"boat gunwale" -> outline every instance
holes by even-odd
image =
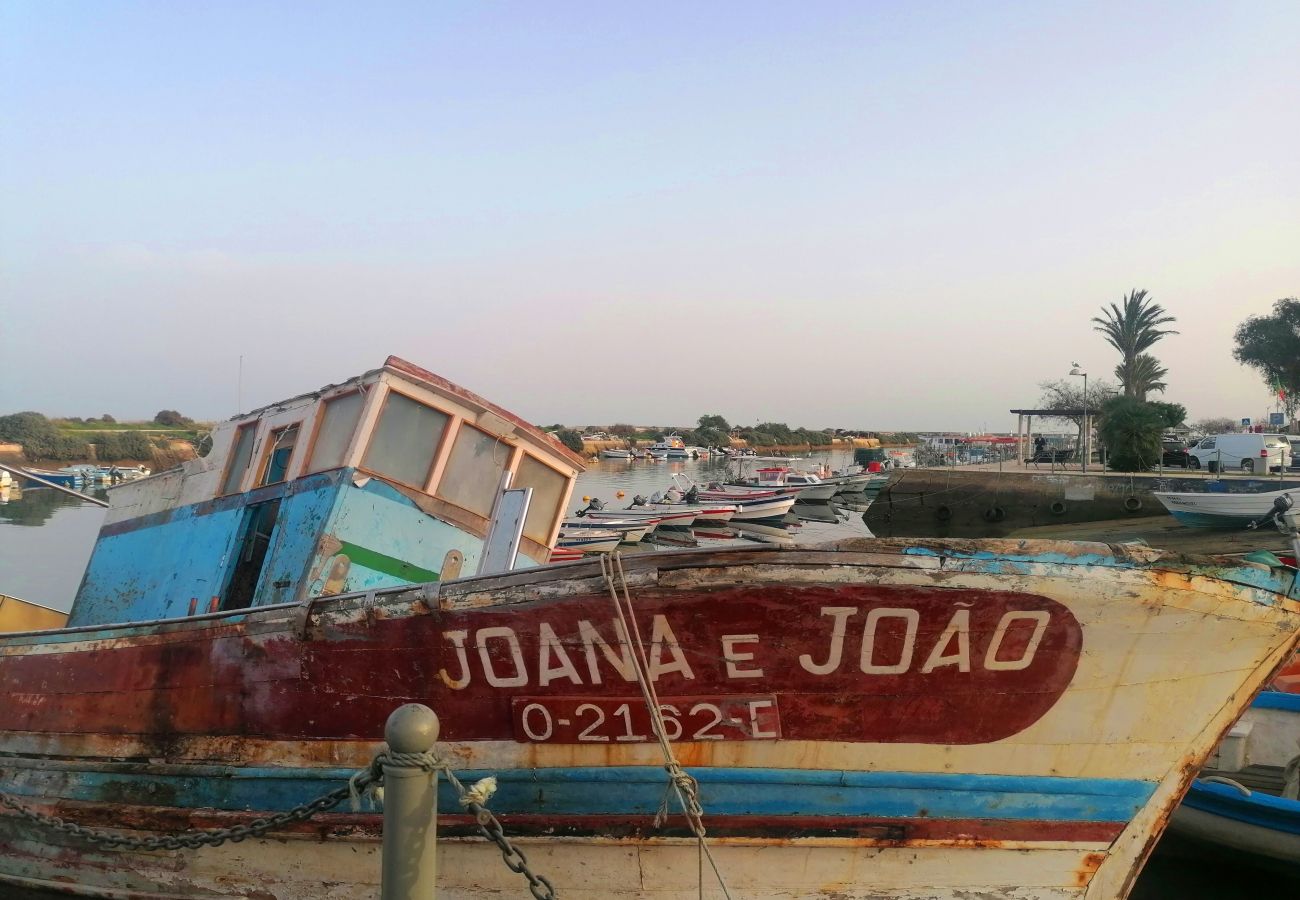
[[[1140,545],[1013,539],[963,539],[851,538],[813,545],[720,548],[708,547],[633,553],[620,558],[626,572],[636,574],[652,571],[762,565],[811,566],[845,564],[890,568],[918,568],[920,560],[935,560],[941,568],[948,559],[956,562],[1032,564],[1157,571],[1221,581],[1236,588],[1269,594],[1300,606],[1280,585],[1275,589],[1231,579],[1214,569],[1267,569],[1262,565],[1221,557],[1177,554]],[[443,602],[489,592],[564,581],[600,578],[600,560],[577,559],[500,573],[358,591],[300,601],[216,611],[178,617],[11,632],[0,635],[0,649],[31,637],[52,638],[108,632],[105,641],[127,637],[123,632],[235,619],[275,620],[266,614],[299,610],[304,628],[315,614],[344,612],[349,603],[372,605],[380,598],[399,601],[401,594],[435,612]],[[898,558],[898,566],[888,566],[882,556]]]

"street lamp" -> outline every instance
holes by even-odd
[[[1083,445],[1082,466],[1082,472],[1086,473],[1090,455],[1088,403],[1087,386],[1087,372],[1075,361],[1072,368],[1068,374],[1072,376],[1082,376],[1083,380],[1083,428],[1082,441]]]

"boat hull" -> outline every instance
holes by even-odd
[[[1213,566],[1161,562],[1153,550],[1116,555],[1104,545],[853,541],[828,549],[756,549],[647,554],[626,558],[628,591],[666,719],[676,722],[675,754],[698,782],[712,850],[733,893],[749,897],[807,897],[821,891],[848,898],[1119,898],[1200,760],[1295,643],[1300,606],[1271,591],[1206,576]],[[12,700],[0,709],[4,785],[35,808],[88,824],[154,834],[231,823],[288,808],[338,785],[376,751],[386,715],[402,701],[425,702],[443,718],[444,751],[465,780],[493,773],[502,785],[489,804],[564,897],[696,897],[696,849],[674,805],[663,829],[653,825],[667,782],[629,664],[636,642],[620,633],[600,566],[581,562],[385,593],[319,599],[312,608],[269,608],[237,616],[0,638],[0,679]],[[102,852],[40,832],[7,812],[0,814],[0,879],[31,879],[171,897],[372,898],[378,875],[376,814],[340,811],[268,839],[197,852]],[[444,790],[439,896],[465,898],[522,888]],[[602,712],[600,725],[571,719],[583,702]]]
[[[1300,499],[1300,491],[1276,491],[1260,493],[1200,492],[1158,492],[1154,495],[1180,523],[1193,527],[1236,529],[1245,528],[1272,512],[1275,498],[1285,495],[1292,495],[1294,499]]]

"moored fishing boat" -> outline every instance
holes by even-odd
[[[557,548],[567,550],[577,550],[584,553],[610,552],[616,549],[626,539],[624,531],[605,529],[578,529],[566,530],[562,528],[556,544]]]
[[[1171,819],[1170,832],[1200,845],[1201,849],[1291,870],[1300,865],[1300,694],[1269,691],[1260,694],[1226,737]]]
[[[373,757],[388,713],[405,700],[427,703],[443,717],[442,753],[465,781],[492,774],[500,786],[488,805],[561,896],[620,899],[697,897],[702,846],[736,897],[1112,899],[1123,895],[1190,775],[1300,635],[1294,570],[1238,560],[1184,559],[1139,546],[1022,541],[851,540],[809,549],[739,548],[634,555],[613,566],[584,561],[455,579],[453,560],[481,561],[490,515],[469,517],[489,502],[505,471],[534,489],[524,526],[523,566],[548,556],[580,461],[507,412],[395,359],[381,371],[217,427],[211,454],[176,471],[109,489],[111,506],[68,629],[0,637],[0,678],[11,702],[0,706],[0,790],[25,809],[137,838],[255,822],[336,788]],[[342,810],[220,847],[139,851],[91,845],[0,808],[0,883],[58,891],[179,898],[373,898],[379,879],[376,812]],[[448,790],[441,799],[439,896],[459,900],[521,889]],[[243,551],[262,547],[262,503],[281,501],[254,579]],[[216,585],[216,610],[195,609],[198,584]],[[361,394],[358,410],[327,408],[347,392]],[[530,469],[530,458],[559,476],[548,484]],[[670,792],[678,789],[692,798],[684,817]]]
[[[41,487],[41,480],[61,487],[76,488],[82,485],[86,479],[80,471],[51,471],[27,467],[19,471],[22,475],[33,476],[25,479],[24,487]]]
[[[1181,524],[1196,527],[1221,528],[1245,528],[1260,518],[1269,514],[1277,498],[1285,496],[1300,496],[1300,490],[1289,489],[1277,491],[1252,493],[1219,491],[1193,492],[1156,492],[1155,496]]]
[[[607,459],[613,459],[630,460],[634,458],[633,450],[616,448],[608,448],[600,451],[600,457]]]
[[[561,527],[561,533],[584,529],[593,530],[612,530],[622,533],[624,543],[638,543],[654,531],[660,522],[658,518],[638,519],[619,518],[604,520],[594,520],[571,518],[564,520]]]
[[[615,520],[634,520],[652,521],[660,528],[689,528],[696,520],[696,511],[684,509],[678,510],[654,509],[633,505],[627,508],[607,509],[600,500],[593,498],[587,506],[575,512],[575,516],[599,523]]]
[[[653,510],[670,513],[681,513],[688,512],[696,514],[692,525],[699,526],[725,526],[739,509],[735,504],[701,503],[690,499],[681,492],[672,489],[663,493],[657,493],[648,498],[639,496],[635,497],[631,508]]]

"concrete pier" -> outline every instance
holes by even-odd
[[[1213,487],[1231,492],[1258,492],[1300,487],[1300,477],[1260,477],[1228,476],[1219,481],[1214,475],[1177,469],[1163,472],[1133,473],[1062,471],[1005,463],[1001,470],[995,465],[900,470],[863,516],[868,526],[876,536],[959,537],[1006,537],[1024,529],[1132,519],[1166,515],[1164,508],[1153,494],[1157,491],[1203,491]]]

